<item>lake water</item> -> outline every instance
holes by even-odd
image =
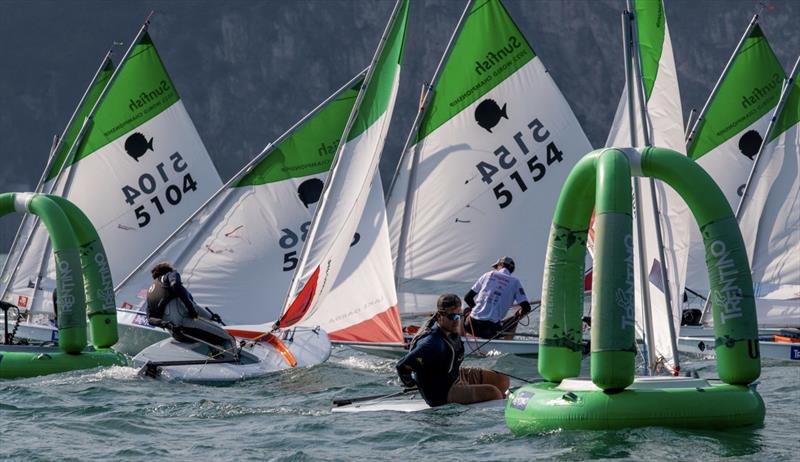
[[[515,438],[505,426],[503,410],[478,409],[455,405],[410,414],[394,413],[331,414],[331,400],[398,391],[393,361],[337,347],[328,363],[308,369],[287,371],[271,377],[222,388],[162,382],[138,377],[134,369],[124,367],[62,374],[39,378],[0,382],[0,460],[23,461],[76,461],[95,460],[146,461],[267,460],[284,461],[457,460],[461,461],[576,460],[717,460],[728,457],[737,460],[781,461],[798,460],[800,413],[800,368],[795,364],[764,362],[759,388],[768,409],[763,427],[718,431],[689,431],[659,428],[643,428],[614,431],[558,431]],[[510,356],[470,359],[467,364],[497,369],[522,378],[536,378],[535,360]],[[684,360],[683,370],[696,369],[701,377],[717,377],[714,360]]]

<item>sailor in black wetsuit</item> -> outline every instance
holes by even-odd
[[[230,351],[235,354],[235,339],[216,323],[221,323],[219,316],[197,305],[186,288],[182,285],[180,275],[168,262],[161,262],[151,269],[152,284],[148,290],[147,303],[147,311],[150,324],[167,328],[175,339],[181,342],[192,342],[194,338]]]
[[[464,348],[460,336],[461,312],[461,300],[456,294],[443,294],[437,301],[437,312],[425,328],[412,341],[409,353],[396,364],[397,371],[403,384],[408,387],[417,387],[425,400],[432,407],[453,403],[467,404],[503,398],[509,386],[509,381],[506,376],[484,369],[460,367],[464,357]]]

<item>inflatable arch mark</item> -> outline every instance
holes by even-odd
[[[760,396],[749,385],[760,376],[756,312],[751,275],[743,241],[734,215],[723,194],[705,171],[686,156],[667,149],[648,147],[640,150],[632,148],[606,148],[587,154],[573,169],[562,190],[553,219],[544,272],[538,368],[546,383],[522,387],[509,398],[506,408],[506,422],[515,433],[561,428],[608,428],[643,425],[732,426],[763,422],[764,406]],[[635,358],[633,252],[631,176],[646,176],[664,181],[680,195],[690,208],[703,236],[707,267],[710,277],[718,370],[723,386],[698,386],[699,380],[647,380],[649,385],[634,384]],[[583,302],[583,275],[588,227],[593,209],[595,213],[595,262],[592,289],[591,381],[574,388],[581,364],[581,321]]]
[[[47,229],[53,248],[56,270],[59,342],[58,349],[48,347],[0,346],[0,378],[26,377],[113,364],[126,364],[124,357],[108,349],[118,341],[113,283],[105,251],[94,227],[82,211],[72,203],[58,196],[27,193],[0,193],[0,217],[13,212],[31,213],[39,217]],[[92,348],[87,351],[87,313],[89,318]]]

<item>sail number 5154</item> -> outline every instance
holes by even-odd
[[[563,161],[563,154],[553,141],[549,141],[550,133],[538,119],[534,119],[527,125],[530,130],[534,143],[545,144],[545,154],[541,160],[538,155],[531,155],[531,149],[526,142],[522,132],[517,132],[513,137],[513,146],[525,157],[531,156],[526,160],[527,172],[521,174],[517,164],[518,160],[505,145],[501,145],[492,152],[496,158],[496,164],[488,161],[482,161],[475,165],[483,181],[492,187],[494,176],[502,170],[508,170],[517,166],[508,176],[522,193],[529,189],[528,182],[538,182],[546,176],[548,167],[554,163]],[[504,182],[499,182],[491,188],[498,202],[498,206],[503,210],[513,202],[513,194],[506,186]]]

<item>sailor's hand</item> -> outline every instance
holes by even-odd
[[[400,374],[399,376],[402,383],[406,388],[410,388],[415,387],[418,385],[416,383],[413,379],[410,373],[408,374]]]

